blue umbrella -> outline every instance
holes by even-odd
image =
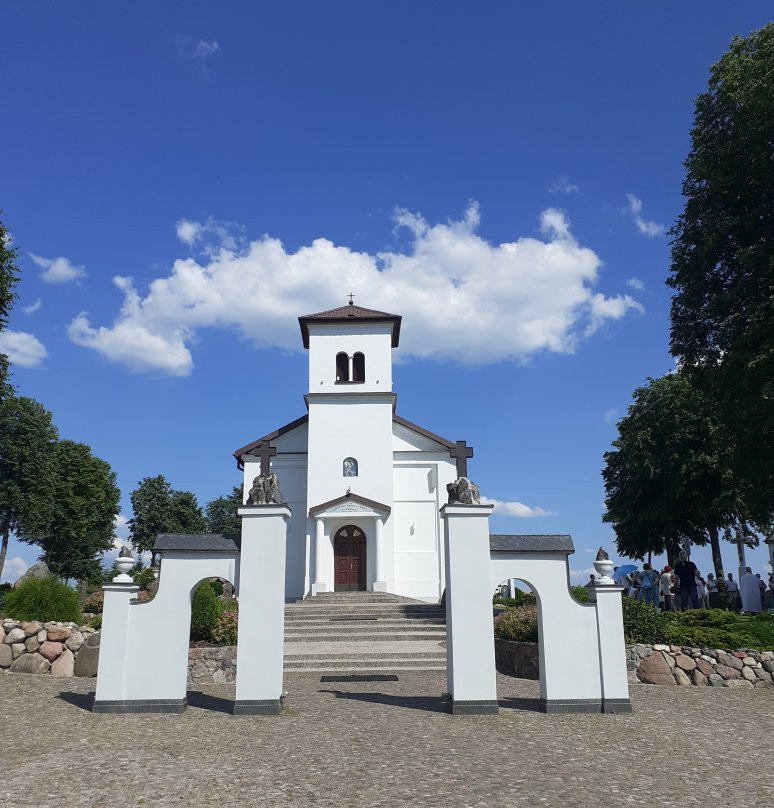
[[[615,571],[614,576],[614,580],[619,584],[623,577],[639,569],[636,565],[629,564],[621,566]]]

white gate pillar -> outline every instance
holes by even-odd
[[[631,712],[626,663],[626,654],[622,612],[622,587],[601,584],[595,587],[600,666],[602,703],[602,713],[624,713]]]
[[[493,505],[480,505],[446,504],[440,510],[444,523],[445,571],[446,583],[447,684],[450,700],[450,711],[454,714],[498,714],[495,665],[490,561],[489,518]]]
[[[242,533],[240,557],[239,618],[238,628],[235,714],[280,714],[283,676],[285,581],[287,525],[292,510],[286,504],[266,504],[262,505],[246,505],[239,508],[238,513],[242,519]]]

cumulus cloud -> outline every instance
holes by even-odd
[[[39,311],[42,306],[42,300],[38,297],[33,303],[23,307],[22,308],[23,313],[30,315]]]
[[[244,227],[238,223],[218,220],[210,216],[205,222],[198,222],[186,219],[180,219],[176,224],[176,234],[179,240],[187,246],[197,248],[202,254],[211,257],[221,250],[238,251],[245,246]]]
[[[604,419],[606,423],[611,424],[617,422],[619,415],[618,411],[614,408],[612,408],[607,410],[604,414]]]
[[[32,253],[28,253],[33,262],[44,270],[41,274],[41,279],[46,282],[53,283],[65,283],[86,276],[85,267],[72,264],[68,258],[62,256],[52,259],[46,258]]]
[[[576,584],[585,584],[589,580],[591,573],[596,576],[595,567],[590,567],[580,570],[571,570],[569,574],[571,583]]]
[[[11,363],[21,367],[31,368],[39,366],[48,355],[47,349],[33,334],[17,331],[7,330],[0,333],[0,353],[7,355]]]
[[[319,238],[289,253],[278,239],[268,236],[246,243],[223,223],[178,221],[178,236],[198,245],[204,257],[175,260],[170,275],[153,280],[143,297],[129,277],[116,277],[113,282],[124,292],[124,302],[112,325],[94,326],[84,311],[69,324],[69,339],[135,371],[154,371],[184,377],[194,368],[190,345],[200,328],[231,328],[258,347],[301,350],[296,316],[345,304],[345,291],[354,288],[362,305],[404,315],[399,356],[482,364],[505,361],[525,362],[540,352],[573,353],[582,340],[606,323],[642,306],[629,295],[609,297],[595,290],[601,261],[594,251],[575,242],[566,213],[551,207],[540,214],[540,228],[544,238],[525,237],[495,245],[478,235],[479,213],[477,204],[471,203],[461,220],[431,225],[420,214],[398,209],[395,214],[396,227],[409,230],[411,243],[403,252],[364,253]]]
[[[627,279],[625,283],[627,287],[639,292],[643,292],[645,289],[645,283],[636,277],[632,277]]]
[[[24,560],[19,557],[6,558],[3,568],[2,575],[0,578],[0,583],[14,583],[28,570],[28,565]]]
[[[560,176],[548,189],[549,193],[554,194],[570,194],[579,192],[580,190],[579,186],[571,182],[567,176]]]
[[[502,501],[481,496],[481,500],[482,504],[492,504],[495,506],[492,513],[496,514],[520,518],[535,518],[558,515],[555,511],[547,510],[540,507],[533,508],[518,501]]]
[[[642,200],[633,194],[629,193],[627,195],[629,203],[629,212],[632,216],[639,231],[643,235],[651,237],[663,234],[664,230],[664,226],[654,221],[644,219],[641,215],[643,205]]]

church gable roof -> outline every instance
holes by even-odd
[[[393,414],[393,423],[403,427],[408,430],[415,433],[445,449],[452,449],[456,447],[456,443],[448,440],[424,428],[417,424],[397,415]]]
[[[298,318],[304,347],[309,349],[309,336],[308,327],[309,323],[349,323],[358,322],[362,323],[371,322],[392,322],[392,348],[397,347],[399,342],[400,327],[402,318],[398,315],[370,309],[351,303],[340,307],[303,316]]]
[[[348,490],[345,494],[332,500],[314,506],[309,509],[310,516],[315,516],[325,511],[338,508],[345,509],[340,507],[353,503],[362,507],[379,512],[384,512],[387,516],[391,511],[391,506],[360,496]]]
[[[269,433],[234,451],[233,455],[237,460],[238,465],[241,466],[243,456],[251,454],[261,443],[270,442],[298,428],[303,426],[308,422],[309,416],[306,414],[288,423]]]

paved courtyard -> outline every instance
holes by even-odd
[[[681,688],[639,685],[632,688],[633,715],[546,715],[536,712],[538,683],[498,676],[498,690],[503,709],[499,717],[456,718],[441,711],[445,676],[433,671],[399,673],[399,682],[320,683],[320,674],[294,673],[286,676],[287,710],[281,717],[233,717],[229,713],[232,686],[210,686],[205,693],[190,693],[190,709],[182,715],[95,715],[87,711],[96,681],[6,674],[0,677],[0,805],[5,806],[232,806],[485,806],[493,808],[521,805],[572,806],[592,805],[703,806],[722,804],[771,807],[774,796],[774,689]]]

